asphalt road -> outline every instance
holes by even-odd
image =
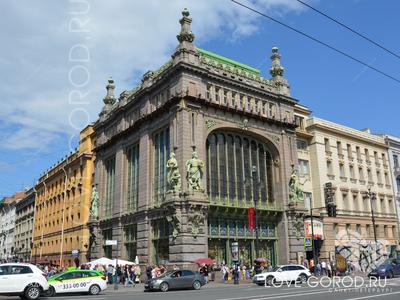
[[[238,285],[228,284],[211,283],[197,291],[192,290],[170,291],[165,293],[159,292],[144,292],[142,286],[132,287],[121,287],[116,291],[111,287],[97,296],[79,295],[64,295],[51,298],[41,298],[44,300],[52,299],[57,300],[79,300],[83,299],[98,300],[118,299],[119,300],[158,300],[175,300],[180,299],[201,300],[205,299],[210,300],[259,300],[282,299],[309,300],[318,300],[322,299],[327,300],[360,300],[369,299],[396,300],[400,299],[400,278],[391,279],[386,282],[382,281],[379,286],[375,286],[368,281],[361,287],[361,281],[358,282],[356,287],[354,281],[347,280],[336,285],[331,284],[327,281],[320,282],[317,286],[311,287],[306,284],[300,285],[284,285],[280,287],[270,287],[258,286],[251,284],[242,284]],[[12,300],[21,298],[18,297],[4,297],[0,296],[0,300],[7,299]]]

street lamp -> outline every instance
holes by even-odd
[[[257,197],[254,193],[253,195],[254,207],[254,223],[256,237],[255,238],[255,248],[256,260],[259,256],[259,237],[258,222],[257,209],[258,195]],[[252,166],[252,171],[251,169],[252,175],[253,185],[256,184],[257,186],[257,188],[259,184],[257,176],[257,170],[256,166]],[[254,192],[254,187],[253,190]],[[258,192],[258,187],[257,190]]]
[[[378,259],[379,253],[379,249],[377,241],[376,229],[375,222],[375,218],[373,206],[372,200],[376,200],[376,194],[372,192],[371,191],[371,185],[368,185],[368,191],[366,194],[366,195],[369,199],[370,200],[371,214],[373,228],[374,238],[376,249],[376,260]]]

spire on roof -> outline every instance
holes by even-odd
[[[105,105],[111,104],[112,106],[116,101],[116,99],[114,93],[115,87],[114,80],[110,77],[108,80],[108,85],[106,86],[107,94],[103,101]]]
[[[182,18],[180,19],[181,29],[180,33],[177,36],[177,38],[180,43],[185,42],[185,41],[191,43],[194,41],[195,36],[191,30],[191,24],[192,20],[189,16],[190,14],[186,7],[182,12]]]
[[[103,98],[104,105],[102,110],[100,113],[100,117],[104,116],[105,115],[111,111],[114,104],[115,104],[116,100],[114,93],[115,87],[114,81],[111,77],[108,79],[108,83],[106,87],[107,93],[104,99]]]
[[[277,76],[283,76],[284,70],[285,70],[284,67],[281,66],[281,61],[280,63],[281,56],[278,51],[278,49],[277,47],[273,47],[272,50],[272,54],[270,58],[271,58],[272,62],[272,66],[270,69],[270,74],[271,74],[273,78]]]
[[[272,81],[275,82],[279,92],[280,93],[287,96],[290,96],[290,86],[287,80],[283,76],[283,74],[285,70],[283,66],[281,66],[281,55],[280,55],[277,47],[273,47],[272,50],[271,61],[272,59],[272,65],[270,69],[270,73],[272,77]]]

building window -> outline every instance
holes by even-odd
[[[355,177],[354,169],[353,165],[350,165],[349,168],[349,172],[350,178],[354,179]]]
[[[106,179],[105,202],[104,200],[105,205],[104,209],[105,211],[105,215],[107,216],[111,216],[112,214],[113,203],[115,188],[115,155],[110,158],[109,158],[105,161]]]
[[[377,151],[374,151],[374,159],[376,164],[379,164],[379,160],[378,153]]]
[[[370,169],[367,169],[367,173],[368,181],[372,183],[373,182],[372,173]]]
[[[335,233],[335,237],[338,233],[338,225],[339,224],[335,223],[333,225],[333,232]]]
[[[364,178],[364,174],[362,166],[361,168],[360,166],[358,170],[359,172],[359,179],[360,181],[364,181],[365,179]]]
[[[365,148],[365,158],[366,162],[370,162],[369,150]]]
[[[370,237],[371,233],[371,230],[370,225],[366,225],[366,237]]]
[[[135,224],[132,224],[125,226],[124,230],[125,236],[124,242],[127,255],[128,261],[134,261],[136,257],[137,253],[137,225]]]
[[[347,236],[350,236],[351,226],[350,224],[346,224],[346,232]]]
[[[384,198],[381,198],[380,201],[380,205],[381,213],[385,214],[386,213],[386,209],[385,202]]]
[[[112,228],[104,230],[103,229],[102,236],[103,234],[103,239],[104,243],[106,240],[111,240],[113,239],[113,235]],[[112,259],[112,247],[111,245],[107,246],[104,245],[103,248],[104,252],[104,256],[110,259]]]
[[[384,233],[385,237],[388,237],[389,232],[388,231],[388,226],[386,225],[384,225]]]
[[[330,151],[330,145],[329,140],[330,139],[326,138],[324,139],[325,151],[325,152],[329,153]]]
[[[356,146],[356,151],[357,159],[360,160],[361,160],[361,151],[359,146]]]
[[[309,161],[300,159],[298,160],[299,166],[299,175],[305,177],[309,177],[310,172],[309,169]]]
[[[347,154],[349,159],[352,159],[353,155],[352,154],[352,149],[350,144],[347,144]]]
[[[128,148],[126,152],[127,154],[127,166],[128,166],[127,170],[128,174],[127,179],[128,179],[127,184],[127,207],[128,211],[136,211],[138,207],[138,187],[139,179],[138,181],[139,176],[138,171],[139,173],[139,145],[137,144]]]
[[[346,193],[342,193],[342,207],[344,210],[348,210],[349,208],[348,198],[348,194]]]
[[[342,146],[340,141],[337,141],[337,152],[338,156],[342,156],[343,155],[342,150]]]
[[[276,118],[276,105],[273,103],[269,103],[269,116],[274,118],[275,116]]]
[[[297,140],[297,149],[300,150],[307,150],[308,146],[308,142],[306,140],[298,139]]]
[[[154,135],[154,206],[159,206],[167,191],[167,172],[166,163],[168,159],[170,148],[170,139],[169,128],[165,128]]]
[[[228,92],[229,91],[225,90],[223,92],[223,104],[226,105],[227,105],[228,101]]]
[[[153,261],[157,264],[167,264],[169,261],[169,237],[171,230],[170,226],[166,219],[161,219],[157,220],[152,220],[152,229],[153,254]]]
[[[356,232],[359,234],[361,234],[361,225],[360,224],[356,224]]]
[[[244,110],[244,95],[240,94],[239,99],[239,106],[240,106],[239,108],[243,110]]]
[[[272,192],[272,157],[266,145],[251,138],[227,132],[217,132],[208,136],[206,144],[207,158],[207,190],[211,203],[226,201],[236,199],[253,203],[253,200],[260,200],[261,204],[265,204],[269,201],[273,201]],[[253,166],[255,166],[256,174],[251,173]]]
[[[232,107],[236,106],[236,94],[235,92],[231,92],[231,105]]]
[[[212,86],[209,84],[207,84],[206,91],[206,98],[207,100],[211,100],[212,96]]]
[[[399,164],[398,155],[393,155],[394,168],[396,169],[399,168]]]
[[[218,103],[220,103],[220,89],[219,87],[215,87],[215,101]]]
[[[382,184],[382,179],[381,174],[379,170],[376,171],[377,180],[378,184]]]
[[[385,182],[386,185],[390,185],[389,176],[387,172],[384,172]]]
[[[398,194],[400,191],[400,176],[397,176],[396,178],[397,192]],[[385,178],[387,176],[385,172]]]

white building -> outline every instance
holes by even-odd
[[[17,192],[12,196],[3,198],[0,204],[0,259],[1,261],[13,259],[15,253],[14,244],[14,240],[15,218],[16,204],[25,196],[25,192]]]
[[[400,224],[400,138],[388,135],[384,135],[386,143],[389,147],[389,162],[391,170],[393,186],[393,190],[395,199],[398,221]]]

